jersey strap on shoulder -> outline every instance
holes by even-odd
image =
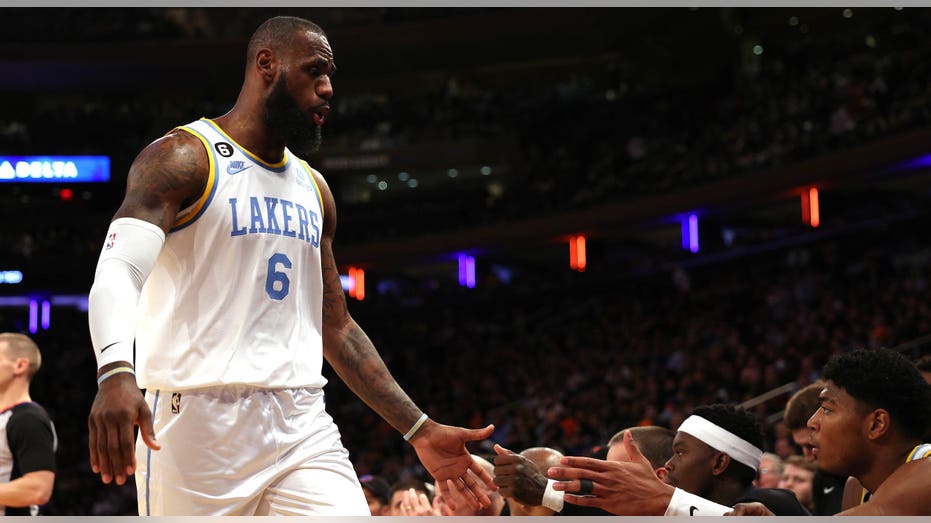
[[[908,455],[905,461],[906,463],[917,460],[931,457],[931,443],[921,443],[923,444],[916,445]],[[862,488],[860,504],[866,503],[871,498],[871,493],[864,488]]]
[[[931,443],[923,443],[916,446],[909,454],[906,460],[908,462],[920,459],[931,457]]]
[[[180,126],[175,129],[186,132],[198,138],[202,143],[206,151],[208,158],[208,179],[204,191],[195,203],[187,208],[182,210],[169,232],[174,232],[182,229],[190,225],[199,218],[210,204],[216,191],[218,177],[217,174],[217,163],[214,152],[209,142],[205,136],[190,126]]]

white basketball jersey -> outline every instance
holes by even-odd
[[[167,390],[179,390],[229,384],[243,384],[271,388],[322,387],[326,382],[322,375],[322,280],[320,246],[323,221],[322,199],[310,166],[287,150],[279,164],[267,164],[235,142],[213,120],[203,119],[179,128],[199,138],[208,152],[210,174],[205,192],[196,203],[180,213],[142,290],[136,335],[136,370],[140,387]]]

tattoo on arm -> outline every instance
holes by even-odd
[[[348,313],[345,296],[339,278],[338,270],[332,252],[332,240],[325,236],[321,244],[321,253],[323,269],[323,289],[324,354],[331,366],[354,393],[396,429],[403,433],[417,420],[421,412],[392,376],[369,338]]]
[[[197,199],[206,188],[208,161],[204,146],[194,137],[183,131],[175,131],[145,148],[132,164],[128,175],[126,195],[114,218],[131,217],[142,219],[161,226],[167,233],[173,223],[179,210]]]

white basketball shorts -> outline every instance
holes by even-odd
[[[295,389],[273,390],[235,385],[177,392],[148,390],[145,398],[153,414],[154,428],[161,450],[151,451],[139,437],[136,443],[137,466],[135,475],[140,516],[181,515],[278,515],[369,516],[369,509],[346,449],[342,445],[337,427],[325,410],[323,390]]]

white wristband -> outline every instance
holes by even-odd
[[[542,506],[560,513],[564,506],[564,492],[554,490],[553,486],[557,481],[548,478],[542,500]]]
[[[155,264],[165,239],[164,231],[155,224],[133,218],[120,218],[111,222],[98,262],[94,282],[88,297],[88,320],[92,343],[99,368],[117,361],[133,362],[133,346],[139,297],[144,283]]]
[[[428,416],[425,412],[421,416],[414,424],[410,429],[403,437],[404,441],[409,441],[410,439],[419,429],[428,418]]]
[[[676,488],[671,499],[664,516],[722,516],[727,512],[731,511],[733,508],[718,504],[709,500],[687,492],[679,488]]]

